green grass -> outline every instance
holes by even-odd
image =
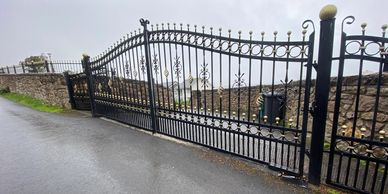
[[[0,93],[0,97],[1,96],[9,100],[23,105],[42,112],[57,113],[66,111],[65,110],[65,109],[61,107],[53,105],[51,105],[41,100],[31,97],[27,95],[20,94],[14,93]]]
[[[342,193],[334,189],[328,189],[327,192],[329,194],[340,194]]]

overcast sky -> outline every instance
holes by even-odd
[[[99,54],[127,33],[139,28],[139,18],[143,17],[149,19],[151,23],[174,22],[179,23],[204,25],[208,27],[212,26],[216,28],[231,29],[233,33],[242,30],[246,35],[251,29],[258,38],[261,30],[271,34],[275,30],[279,31],[279,36],[286,36],[287,31],[293,31],[293,36],[300,37],[301,23],[306,19],[312,19],[315,23],[317,30],[319,30],[319,11],[326,4],[335,4],[338,8],[336,33],[339,34],[341,19],[348,15],[356,16],[356,22],[345,30],[350,33],[360,33],[359,25],[363,22],[368,22],[367,31],[373,34],[381,34],[381,25],[388,22],[388,0],[350,0],[328,1],[297,0],[293,1],[277,0],[266,1],[254,0],[197,0],[193,1],[179,0],[158,1],[142,0],[138,1],[120,0],[66,0],[62,1],[56,0],[0,0],[0,65],[7,65],[15,64],[31,55],[39,55],[45,52],[51,52],[53,59],[80,59],[83,52],[93,56]]]

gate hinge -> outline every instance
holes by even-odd
[[[316,61],[316,60],[311,64],[313,68],[317,71],[318,65]],[[306,64],[304,66],[306,67],[310,64]]]
[[[316,59],[312,64],[313,67],[317,72],[318,64],[316,61]]]

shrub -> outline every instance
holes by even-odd
[[[10,93],[10,88],[8,87],[4,87],[6,88],[0,88],[0,94],[3,94]]]

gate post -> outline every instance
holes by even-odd
[[[148,88],[149,97],[152,126],[153,133],[154,133],[159,130],[158,129],[156,110],[155,97],[154,91],[155,91],[154,87],[154,83],[152,70],[152,66],[150,57],[149,38],[147,27],[149,23],[149,21],[144,19],[140,19],[140,22],[143,27],[144,42],[145,54],[145,61],[147,70]]]
[[[25,69],[24,62],[21,63],[23,74],[25,73]]]
[[[92,117],[96,117],[97,116],[95,112],[95,108],[94,91],[94,87],[92,73],[90,65],[90,58],[87,54],[83,54],[82,63],[83,68],[84,66],[84,70],[87,80],[88,93],[90,102]]]
[[[44,61],[46,70],[47,73],[50,73],[49,64],[48,66],[48,61],[46,60]]]
[[[327,5],[321,9],[320,14],[320,33],[317,71],[315,98],[315,104],[313,108],[313,120],[310,155],[309,172],[309,182],[315,185],[319,185],[320,184],[323,153],[323,147],[325,134],[328,100],[330,88],[330,77],[332,62],[333,42],[334,36],[335,16],[337,12],[337,8],[333,5]]]
[[[74,109],[75,109],[76,105],[75,107],[74,91],[70,78],[70,76],[68,72],[64,72],[64,76],[68,90],[69,100],[70,105],[71,103],[71,108]]]

